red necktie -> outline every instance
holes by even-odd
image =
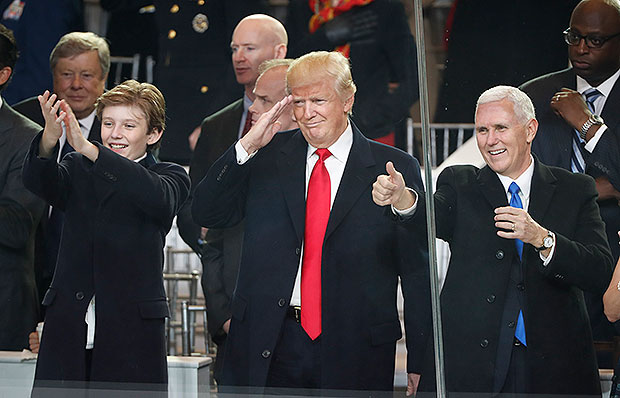
[[[247,134],[247,132],[251,129],[252,125],[252,115],[250,111],[248,110],[246,113],[246,118],[244,126],[242,131],[241,136],[242,137]]]
[[[304,251],[302,264],[301,287],[301,325],[312,340],[316,339],[321,333],[321,269],[322,247],[330,212],[331,190],[330,178],[324,162],[331,154],[326,148],[315,150],[319,158],[314,167],[309,180],[306,204],[304,241]]]

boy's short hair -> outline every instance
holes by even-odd
[[[163,95],[154,85],[147,83],[140,83],[134,80],[127,80],[101,95],[96,102],[96,112],[97,116],[101,121],[103,109],[107,106],[117,106],[122,105],[135,106],[142,110],[146,117],[148,132],[149,135],[154,129],[163,132],[165,129],[165,101]],[[160,145],[161,138],[155,143],[147,146],[147,151],[152,151],[158,149]]]

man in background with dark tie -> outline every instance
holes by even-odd
[[[531,145],[536,136],[538,125],[532,103],[526,94],[514,87],[498,86],[485,91],[478,99],[475,118],[477,145],[487,165],[481,169],[474,166],[456,166],[445,169],[438,178],[435,199],[437,236],[450,244],[451,258],[441,296],[446,384],[448,391],[456,393],[518,394],[523,393],[600,396],[600,384],[594,348],[582,291],[602,293],[609,283],[612,262],[596,200],[595,180],[584,174],[575,174],[560,168],[546,166],[531,154]],[[421,381],[421,391],[433,390],[435,385],[432,347],[429,343],[429,350]],[[424,227],[424,197],[420,194],[417,213],[420,228]]]
[[[258,119],[248,134],[235,143],[211,168],[196,190],[192,209],[195,220],[202,226],[218,228],[234,225],[244,218],[245,233],[238,279],[231,307],[232,317],[223,365],[222,386],[272,388],[277,392],[339,389],[366,396],[374,390],[392,396],[396,342],[402,335],[396,302],[397,287],[400,279],[405,299],[405,322],[408,352],[407,368],[412,389],[417,380],[425,347],[430,308],[426,257],[415,234],[405,228],[412,203],[405,194],[391,209],[375,205],[371,196],[372,184],[386,169],[403,190],[406,185],[422,193],[419,165],[411,156],[399,150],[368,140],[349,119],[356,89],[347,59],[338,52],[314,52],[293,61],[287,72],[287,90],[290,94]],[[280,133],[278,117],[292,100],[294,115],[300,129]]]
[[[601,215],[606,225],[606,232],[611,251],[615,261],[620,257],[620,247],[616,233],[620,228],[620,100],[620,5],[617,0],[584,0],[576,6],[571,16],[569,27],[563,34],[568,48],[568,55],[572,66],[567,69],[539,77],[522,85],[522,89],[531,97],[538,115],[540,125],[538,134],[532,145],[532,150],[543,163],[590,175],[595,178]],[[594,340],[611,341],[616,333],[612,325],[603,314],[602,295],[585,294]],[[606,357],[599,354],[599,366],[608,368],[613,366],[611,354]]]
[[[103,94],[110,65],[110,54],[107,41],[92,32],[72,32],[62,36],[50,54],[50,67],[53,77],[53,93],[67,102],[74,111],[84,136],[91,142],[101,142],[101,124],[95,114],[95,103],[98,97]],[[35,257],[35,267],[37,275],[37,287],[42,298],[49,287],[54,272],[64,217],[63,213],[48,206],[48,211],[42,218],[37,231]],[[14,105],[15,110],[42,126],[45,124],[38,100],[36,96]],[[59,140],[61,148],[58,157],[58,162],[66,154],[74,150],[66,141],[66,132]],[[41,306],[43,316],[46,307]]]

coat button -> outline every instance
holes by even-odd
[[[272,353],[268,350],[264,350],[261,354],[262,357],[265,358],[269,358],[271,354]]]
[[[282,298],[278,300],[278,306],[280,307],[284,307],[286,304],[286,300]]]
[[[489,295],[486,299],[487,302],[491,304],[492,303],[495,301],[496,297],[494,294],[490,294],[492,295]]]
[[[495,255],[498,260],[502,260],[504,257],[504,252],[502,250],[498,250]]]
[[[301,249],[300,248],[296,248],[295,251],[296,255],[297,255],[299,256],[301,252]]]
[[[524,291],[525,289],[525,287],[523,283],[519,283],[518,285],[517,283],[517,289],[520,291]]]
[[[514,328],[515,324],[515,322],[513,321],[509,321],[511,322],[508,322],[507,326],[510,328]]]
[[[489,342],[487,339],[483,339],[480,343],[480,345],[482,348],[486,348],[488,346]]]
[[[75,296],[77,300],[83,300],[84,296],[84,293],[80,291],[76,293]]]

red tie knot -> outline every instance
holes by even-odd
[[[315,153],[319,156],[319,160],[323,162],[329,157],[332,155],[330,151],[326,148],[318,148]]]

